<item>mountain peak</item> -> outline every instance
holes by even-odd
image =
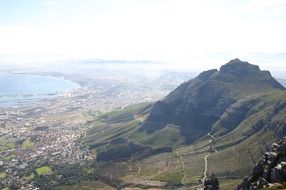
[[[239,59],[237,58],[230,61],[226,64],[222,66],[221,65],[220,71],[221,73],[228,74],[239,75],[241,76],[250,74],[257,73],[261,71],[259,67],[260,66],[250,64],[250,63],[242,61]]]
[[[220,67],[220,71],[215,70],[215,69],[203,72],[196,78],[182,84],[168,95],[161,101],[155,103],[151,110],[148,118],[142,126],[144,130],[151,133],[157,130],[162,129],[169,123],[180,126],[180,132],[185,138],[186,142],[190,143],[202,136],[211,130],[213,125],[220,120],[222,115],[226,109],[234,109],[230,106],[242,98],[243,101],[245,97],[250,97],[256,94],[269,94],[275,92],[281,92],[286,89],[274,79],[268,71],[261,71],[257,65],[253,65],[247,62],[244,62],[238,59],[235,59]],[[229,124],[224,124],[224,128],[231,128]],[[245,113],[243,106],[241,113]]]

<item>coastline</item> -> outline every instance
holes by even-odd
[[[55,83],[62,82],[62,85],[67,82],[67,87],[62,87],[64,88],[60,90],[58,86],[56,90],[53,89],[49,90],[45,89],[45,92],[40,92],[41,90],[37,93],[35,93],[33,88],[33,92],[27,93],[28,92],[18,93],[20,92],[14,93],[8,92],[6,93],[0,92],[0,108],[17,107],[21,107],[35,104],[47,99],[51,99],[60,97],[65,95],[65,93],[71,93],[81,88],[83,86],[82,85],[74,81],[68,79],[67,80],[65,76],[56,76],[48,74],[31,73],[23,72],[0,72],[0,76],[5,76],[13,77],[13,75],[22,77],[26,77],[43,79],[50,82],[50,84]],[[40,86],[44,86],[44,83],[43,85]]]

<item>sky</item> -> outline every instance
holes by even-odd
[[[286,0],[0,0],[0,63],[11,60],[16,60],[19,64],[23,64],[30,60],[38,59],[47,60],[61,58],[88,59],[95,58],[110,60],[150,60],[177,67],[199,70],[216,67],[234,58],[239,58],[262,66],[262,68],[273,70],[286,70]]]

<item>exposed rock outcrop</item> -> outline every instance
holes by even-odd
[[[243,182],[237,187],[237,190],[250,190],[261,189],[266,187],[281,186],[286,182],[286,138],[285,136],[282,140],[277,143],[273,143],[271,147],[271,151],[265,153],[262,158],[258,161],[253,170],[250,176],[244,178]]]
[[[204,190],[219,190],[219,182],[215,175],[213,174],[210,175],[210,176],[205,179],[204,184]]]

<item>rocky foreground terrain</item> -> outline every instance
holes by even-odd
[[[263,155],[259,160],[255,166],[250,176],[246,177],[240,185],[238,185],[237,190],[243,190],[247,189],[252,190],[264,188],[276,189],[280,188],[282,189],[286,188],[286,137],[285,137],[277,143],[273,143],[270,150]]]

